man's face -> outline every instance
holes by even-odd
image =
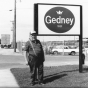
[[[31,40],[36,40],[36,36],[34,35],[30,35]]]

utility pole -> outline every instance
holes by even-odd
[[[13,26],[12,27],[11,32],[12,30],[12,46],[14,49],[14,31],[13,33],[14,29],[14,21],[11,21]],[[11,11],[12,11],[12,10],[11,9]]]
[[[17,45],[16,40],[16,0],[14,0],[14,21],[12,21],[13,23],[13,27],[14,25],[12,32],[13,30],[13,44],[14,52],[16,52]],[[8,10],[11,11],[13,10]],[[21,3],[21,0],[20,1]]]
[[[14,47],[13,45],[14,48],[14,52],[16,52],[16,0],[14,0],[14,26],[13,35],[13,39],[14,43],[13,41],[14,45],[13,43]]]

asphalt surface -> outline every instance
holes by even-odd
[[[4,68],[8,68],[16,66],[17,67],[18,65],[18,67],[22,65],[25,66],[26,62],[24,58],[24,55],[18,52],[13,53],[15,52],[13,50],[3,49],[4,50],[0,51],[0,69]],[[49,55],[45,55],[45,59],[44,66],[54,66],[69,65],[79,65],[79,56],[69,56],[71,55],[65,56],[61,56],[57,55],[59,56]],[[85,65],[88,65],[88,56],[86,56],[85,61]]]

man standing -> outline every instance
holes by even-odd
[[[28,41],[26,42],[25,49],[28,62],[29,67],[30,66],[31,80],[31,84],[32,86],[35,85],[36,77],[38,77],[38,82],[39,84],[43,84],[43,65],[44,59],[45,61],[43,49],[41,43],[37,38],[36,33],[35,31],[34,31],[30,33],[30,37]],[[37,71],[38,69],[38,73]]]

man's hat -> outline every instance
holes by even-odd
[[[36,35],[36,31],[32,30],[31,32],[30,30],[30,35]]]

